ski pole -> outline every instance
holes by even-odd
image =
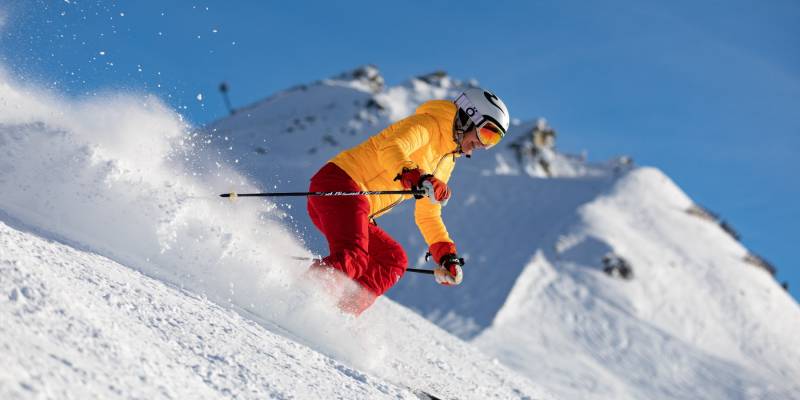
[[[424,274],[434,275],[434,271],[432,270],[425,269],[407,268],[406,271],[411,272],[419,273]]]
[[[238,197],[276,197],[299,196],[347,196],[370,195],[383,195],[398,194],[421,195],[425,195],[425,190],[382,190],[380,191],[343,191],[311,192],[282,192],[260,193],[239,193],[233,192],[220,194],[219,197],[234,199]]]
[[[434,275],[434,271],[426,269],[407,268],[406,271],[411,272]],[[296,260],[307,261],[320,260],[317,258],[305,257],[295,256],[290,257]]]

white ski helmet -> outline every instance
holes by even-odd
[[[507,108],[503,101],[490,91],[480,88],[470,88],[461,93],[454,101],[457,106],[459,111],[464,113],[475,126],[480,126],[487,120],[492,122],[501,129],[503,136],[509,128],[510,118],[509,113]]]

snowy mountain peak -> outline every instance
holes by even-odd
[[[328,81],[343,81],[363,86],[364,89],[373,93],[379,93],[384,89],[385,83],[384,79],[377,67],[371,64],[358,67],[352,70],[341,73],[333,77]]]
[[[798,393],[799,340],[788,333],[800,329],[800,308],[767,272],[745,263],[746,249],[718,225],[685,212],[692,207],[692,200],[666,176],[654,168],[640,168],[624,174],[599,191],[596,197],[578,207],[574,216],[542,243],[522,272],[490,328],[482,332],[476,341],[504,360],[543,379],[564,379],[564,367],[594,390],[589,395],[582,389],[564,387],[555,391],[564,398],[790,398]],[[548,365],[525,363],[521,351],[536,358],[553,348],[563,349],[562,357],[547,356]],[[735,382],[722,377],[729,374],[737,376]]]
[[[453,86],[453,82],[447,72],[442,70],[438,70],[427,74],[420,75],[415,78],[424,82],[431,85],[445,88],[449,88]]]
[[[405,85],[414,87],[413,82],[417,81],[425,84],[437,88],[461,91],[468,88],[479,87],[479,84],[477,80],[473,79],[463,82],[450,76],[446,71],[440,70],[414,77]]]

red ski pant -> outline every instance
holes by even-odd
[[[324,235],[328,241],[330,254],[323,258],[323,263],[342,272],[366,289],[363,299],[359,299],[356,314],[361,312],[372,304],[376,298],[385,292],[396,283],[405,272],[407,265],[407,257],[402,247],[383,230],[369,220],[370,206],[366,196],[308,196],[308,213],[313,223]],[[347,173],[333,163],[327,163],[311,178],[310,191],[358,191],[363,190]]]

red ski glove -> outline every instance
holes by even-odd
[[[394,179],[400,181],[405,190],[411,190],[422,189],[425,193],[422,195],[415,195],[414,197],[419,199],[425,196],[429,197],[432,202],[442,204],[442,207],[446,205],[451,195],[451,191],[447,184],[432,175],[423,173],[418,167],[414,169],[405,169]]]
[[[415,189],[419,186],[423,176],[423,172],[419,168],[411,169],[405,169],[405,167],[402,171],[395,179],[400,181],[404,189],[409,190]]]
[[[432,243],[429,248],[429,252],[432,257],[434,262],[438,265],[441,265],[443,258],[447,255],[453,255],[457,254],[457,250],[455,244],[451,242],[443,242]]]
[[[464,263],[463,258],[459,258],[455,255],[447,255],[442,264],[434,269],[434,276],[437,282],[442,285],[449,286],[459,285],[463,279],[463,271],[461,267]]]
[[[426,191],[425,195],[430,198],[431,202],[438,203],[445,207],[451,196],[451,191],[446,183],[431,175],[423,175],[421,187]]]
[[[461,267],[464,263],[462,258],[457,257],[455,244],[450,242],[437,242],[430,246],[430,253],[438,265],[434,270],[434,276],[437,283],[447,286],[456,285],[460,284],[463,279],[463,272]]]

